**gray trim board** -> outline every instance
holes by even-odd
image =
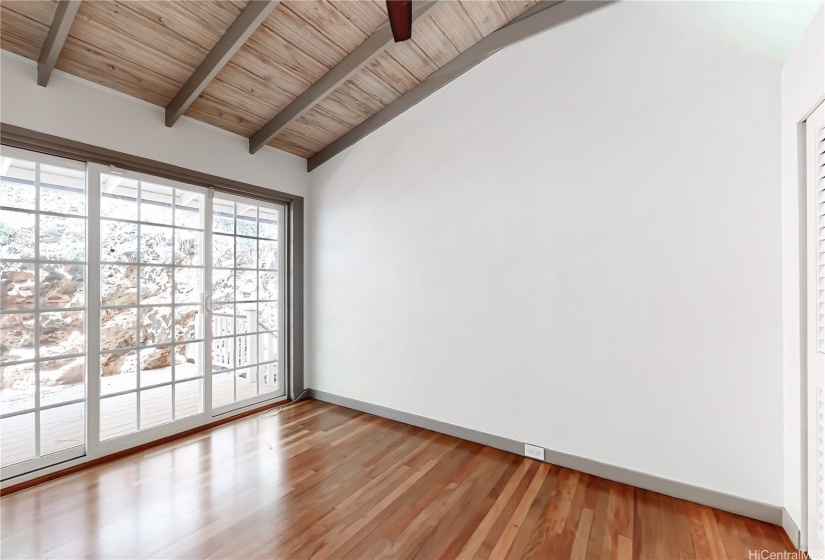
[[[290,320],[287,336],[292,350],[287,362],[290,378],[290,393],[297,396],[304,389],[304,362],[303,358],[304,338],[304,285],[304,199],[300,196],[273,190],[195,171],[184,168],[26,129],[18,126],[0,123],[0,144],[66,158],[108,165],[213,189],[218,191],[287,205],[287,243],[292,270],[287,280],[286,290],[290,296],[287,302]]]
[[[0,123],[0,140],[2,144],[77,160],[88,161],[154,175],[168,179],[180,181],[215,189],[217,191],[281,203],[291,203],[303,197],[200,172],[136,156],[35,131],[5,123]]]
[[[681,499],[701,504],[777,525],[783,525],[783,508],[683,483],[573,455],[545,448],[545,462],[580,471],[592,475]],[[504,437],[486,433],[386,407],[357,400],[310,388],[310,397],[322,401],[397,421],[524,456],[524,443]]]
[[[388,19],[368,38],[300,95],[249,138],[249,150],[252,155],[273,139],[292,123],[310,110],[339,86],[387,49],[394,42]],[[416,1],[414,5],[412,21],[413,25],[428,14],[437,5],[439,0]]]
[[[37,81],[38,85],[46,87],[58,59],[80,5],[80,0],[60,0],[57,7],[49,30],[38,59],[37,68]]]
[[[561,2],[541,2],[513,21],[482,39],[460,54],[415,87],[398,98],[308,159],[307,168],[311,171],[381,127],[448,84],[501,49],[549,29],[611,4],[617,0],[571,1]]]
[[[292,293],[289,302],[288,316],[291,323],[289,331],[289,353],[291,364],[290,370],[293,374],[290,380],[289,388],[291,400],[296,401],[305,390],[304,378],[303,374],[304,370],[304,204],[303,199],[298,199],[291,205],[290,236],[291,241],[289,250],[291,279],[290,286]],[[293,375],[297,371],[302,373],[299,375]]]
[[[540,0],[532,7],[508,23],[507,25],[511,25],[532,16],[537,13],[561,3],[566,0]]]
[[[280,0],[252,0],[238,16],[166,107],[165,114],[165,125],[170,128],[185,112],[232,57],[278,5]]]

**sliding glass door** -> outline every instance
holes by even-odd
[[[283,294],[285,269],[279,244],[283,241],[285,207],[226,195],[215,197],[209,189],[96,165],[3,148],[0,164],[2,187],[0,194],[0,456],[3,480],[84,455],[100,456],[210,422],[214,416],[284,396]]]
[[[204,251],[206,190],[133,175],[92,172],[100,181],[99,261],[100,313],[99,327],[100,401],[99,440],[104,441],[171,423],[203,412],[203,382],[206,376],[204,349]]]
[[[286,393],[279,366],[279,357],[284,355],[279,329],[282,323],[281,288],[284,284],[279,245],[283,229],[282,211],[276,207],[265,207],[243,198],[214,198],[212,228],[212,288],[211,292],[212,378],[212,407],[218,410],[228,410]]]
[[[87,367],[86,330],[87,317],[86,298],[87,256],[86,252],[87,218],[85,164],[5,148],[0,159],[0,305],[0,457],[4,478],[81,456],[85,453],[85,379]]]

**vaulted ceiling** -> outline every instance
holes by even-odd
[[[282,0],[249,30],[250,34],[187,108],[184,115],[251,138],[299,97],[351,54],[384,26],[387,19],[385,0]],[[248,5],[247,0],[85,0],[80,3],[54,67],[149,102],[167,108]],[[415,22],[412,41],[382,45],[339,84],[325,92],[286,126],[278,127],[275,137],[258,134],[268,145],[307,158],[315,154],[413,88],[464,51],[533,7],[537,0],[446,0],[416,4],[427,12]],[[55,18],[58,2],[50,0],[1,0],[0,5],[0,47],[37,61]]]

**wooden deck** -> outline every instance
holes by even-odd
[[[41,456],[85,444],[85,424],[84,403],[79,403],[41,411]],[[0,431],[0,458],[4,466],[20,462],[35,457],[34,414],[26,414],[2,420]],[[134,393],[102,400],[101,406],[101,440],[107,440],[136,432],[137,414],[136,398]],[[173,418],[173,403],[171,386],[143,390],[140,407],[141,427],[144,429],[171,422]],[[177,420],[200,412],[201,380],[191,380],[176,384],[174,398],[174,415]],[[213,387],[213,402],[220,405],[234,402],[232,373],[215,375]],[[256,385],[238,377],[238,401],[255,396]],[[62,387],[63,397],[51,396],[64,401],[82,397],[85,388],[81,384]],[[154,370],[156,378],[163,379],[163,370]]]
[[[451,558],[617,558],[621,559],[748,558],[748,552],[781,553],[794,550],[780,527],[632,487],[345,408],[310,400],[289,407],[273,418],[255,415],[0,498],[3,556],[9,558]]]

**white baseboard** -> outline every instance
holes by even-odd
[[[796,548],[801,550],[803,549],[801,536],[801,532],[787,510],[783,508],[782,513],[781,526],[785,531],[789,538]]]

